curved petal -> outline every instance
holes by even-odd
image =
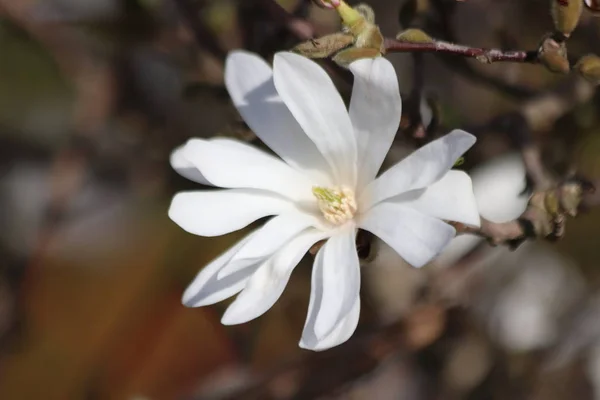
[[[183,145],[178,147],[171,153],[170,158],[170,164],[173,169],[178,173],[184,177],[188,179],[201,184],[206,185],[213,186],[200,172],[185,156],[185,150],[184,152],[185,145]]]
[[[226,265],[229,261],[257,232],[252,232],[203,268],[197,275],[185,291],[182,298],[182,303],[188,307],[198,307],[216,303],[234,295],[242,290],[252,275],[260,265],[260,260],[247,264],[245,268],[223,279],[218,279],[217,275],[221,268]]]
[[[329,166],[313,142],[309,139],[281,99],[275,89],[272,69],[265,61],[255,54],[239,50],[229,52],[225,65],[225,84],[235,106],[251,130],[270,148],[291,166],[308,174],[317,180],[316,184],[325,185],[330,184]]]
[[[473,226],[480,227],[480,218],[477,205],[474,194],[471,179],[465,172],[456,170],[450,170],[444,177],[435,183],[424,189],[413,190],[387,200],[386,201],[409,207],[423,214],[444,220],[453,221]]]
[[[289,241],[301,232],[310,226],[318,223],[318,218],[312,215],[296,211],[292,211],[275,217],[268,221],[257,233],[233,258],[227,267],[223,268],[219,274],[219,278],[235,272],[246,264],[248,259],[252,259],[263,258],[273,254]]]
[[[290,111],[306,134],[315,144],[332,168],[338,184],[343,184],[354,188],[356,181],[356,173],[357,149],[350,119],[343,101],[341,97],[327,73],[316,63],[302,56],[292,53],[280,52],[275,55],[274,62],[274,84],[277,91]]]
[[[388,202],[383,202],[370,209],[361,222],[360,227],[376,235],[391,247],[406,261],[415,267],[421,267],[437,256],[455,235],[455,229],[451,226],[438,219],[425,215],[405,206]]]
[[[230,190],[181,192],[175,195],[171,203],[168,214],[171,219],[182,228],[190,233],[202,236],[218,236],[238,230],[263,217],[288,212],[295,209],[294,205],[286,199],[268,192],[248,189],[234,189]]]
[[[459,130],[455,130],[450,133],[420,148],[392,167],[367,186],[361,195],[359,203],[367,210],[374,205],[388,198],[416,189],[425,188],[442,178],[453,166],[457,159],[475,143],[476,139],[472,134]]]
[[[314,321],[311,317],[311,311],[309,308],[309,315],[301,339],[299,343],[299,347],[310,350],[317,351],[323,351],[341,344],[347,341],[352,335],[357,327],[360,315],[360,299],[358,298],[351,310],[335,327],[329,334],[320,340],[314,335]]]
[[[311,190],[312,182],[305,176],[278,159],[250,145],[231,139],[219,138],[210,140],[192,139],[185,144],[185,155],[209,181],[218,186],[229,188],[248,188],[268,190],[298,201],[314,200]]]
[[[360,284],[360,273],[359,262],[355,242],[355,228],[343,230],[331,237],[319,251],[313,265],[311,292],[308,317],[305,329],[310,329],[316,338],[320,340],[328,336],[336,327],[341,320],[348,315],[359,296]]]
[[[399,126],[402,106],[396,73],[391,63],[385,57],[379,57],[372,59],[364,59],[353,62],[349,67],[354,75],[354,81],[351,100],[349,108],[349,114],[357,140],[358,156],[358,187],[360,188],[375,178],[388,152]]]
[[[268,260],[262,264],[248,281],[244,289],[226,311],[222,319],[223,324],[228,325],[244,323],[258,317],[270,309],[279,298],[288,282],[293,270],[313,244],[325,237],[324,233],[312,228],[301,233]]]

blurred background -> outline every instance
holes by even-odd
[[[195,237],[182,231],[166,217],[169,201],[176,191],[199,187],[176,174],[169,166],[170,151],[191,137],[229,136],[258,144],[231,104],[223,84],[223,62],[228,50],[244,47],[269,59],[275,51],[286,50],[302,41],[340,30],[337,14],[301,0],[0,0],[0,399],[315,399],[600,399],[600,210],[592,208],[568,223],[564,240],[527,242],[514,251],[468,236],[459,237],[437,261],[420,270],[411,269],[386,246],[375,241],[363,273],[363,308],[357,333],[345,344],[318,354],[297,347],[306,314],[310,287],[311,256],[307,256],[297,268],[281,300],[263,317],[241,326],[223,327],[219,321],[227,302],[191,310],[180,304],[182,292],[200,268],[246,233],[239,232],[218,238]],[[480,137],[461,167],[471,171],[481,215],[498,223],[516,218],[527,203],[527,178],[519,153],[526,145],[541,149],[545,166],[559,178],[575,170],[594,182],[600,181],[600,99],[594,87],[575,76],[555,75],[536,65],[501,63],[486,65],[454,56],[391,54],[405,102],[402,126],[387,162],[392,164],[429,138],[460,126]],[[543,34],[553,29],[547,0],[371,0],[383,35],[393,38],[399,30],[418,25],[435,37],[474,46],[535,50]],[[568,47],[572,54],[600,53],[600,20],[586,9]],[[348,99],[351,87],[347,72],[327,65],[341,93]]]

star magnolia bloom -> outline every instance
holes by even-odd
[[[204,268],[184,293],[183,304],[192,307],[213,304],[241,292],[223,315],[222,324],[238,324],[252,320],[267,311],[281,295],[293,270],[312,245],[321,240],[327,239],[315,257],[308,315],[299,345],[306,349],[321,350],[343,343],[351,336],[357,326],[360,310],[360,273],[355,238],[358,228],[370,231],[391,246],[410,264],[419,268],[436,256],[456,234],[454,228],[441,220],[450,220],[478,226],[479,218],[470,179],[464,172],[450,170],[456,161],[475,141],[473,135],[460,131],[455,131],[421,148],[376,178],[399,125],[401,102],[396,74],[390,62],[383,58],[358,60],[349,66],[355,78],[349,111],[327,74],[316,62],[292,53],[276,53],[273,69],[256,55],[236,50],[228,56],[225,71],[225,83],[233,102],[248,125],[281,159],[247,144],[231,139],[191,139],[171,155],[171,165],[183,175],[199,182],[228,189],[178,193],[173,199],[169,212],[170,218],[186,231],[200,236],[217,236],[238,230],[265,216],[275,216],[262,227],[251,233]]]

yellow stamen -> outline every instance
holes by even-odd
[[[326,220],[334,224],[339,225],[353,218],[357,208],[353,192],[349,189],[344,187],[338,188],[325,188],[316,186],[311,190],[317,199],[317,203]]]

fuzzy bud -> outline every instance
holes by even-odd
[[[583,6],[582,0],[551,0],[551,12],[554,23],[555,29],[567,37],[573,32],[577,25],[582,12]]]
[[[353,44],[354,38],[351,34],[335,33],[301,43],[292,49],[292,51],[309,58],[326,58]]]
[[[584,56],[578,60],[577,64],[575,65],[575,69],[579,72],[581,76],[590,82],[596,84],[600,84],[600,57],[593,54],[591,54]]]
[[[366,21],[370,23],[374,23],[375,21],[375,13],[373,9],[368,5],[364,3],[361,3],[352,8],[364,17]]]
[[[412,28],[401,32],[396,35],[396,39],[401,42],[412,43],[433,43],[434,41],[430,36],[423,31],[419,29]]]
[[[567,74],[570,70],[569,61],[568,63],[566,45],[563,43],[558,43],[550,37],[546,37],[543,41],[538,51],[538,58],[543,65],[552,72]]]

